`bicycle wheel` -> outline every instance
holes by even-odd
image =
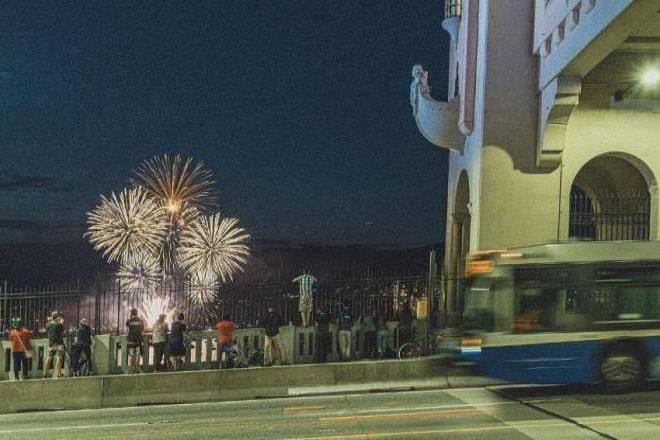
[[[398,353],[398,359],[405,359],[419,357],[421,356],[420,350],[418,346],[414,343],[406,343],[399,348]]]

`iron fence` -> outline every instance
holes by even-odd
[[[131,309],[135,308],[153,317],[165,309],[184,314],[191,330],[200,330],[212,328],[219,318],[228,313],[241,328],[259,326],[259,321],[269,307],[276,309],[287,323],[299,324],[298,301],[298,286],[289,281],[249,284],[230,284],[219,287],[214,301],[203,307],[191,300],[190,287],[182,278],[170,278],[150,292],[132,292],[123,287],[120,281],[111,276],[99,277],[95,281],[86,284],[78,282],[51,288],[16,288],[5,282],[0,293],[0,333],[6,331],[12,318],[20,318],[26,326],[38,334],[42,333],[49,314],[55,310],[62,314],[67,327],[72,327],[82,318],[86,318],[97,333],[123,333]],[[440,290],[441,280],[437,279],[430,283],[426,275],[421,276],[364,278],[341,280],[320,280],[314,295],[313,319],[320,310],[335,318],[340,303],[348,305],[356,317],[369,313],[395,319],[403,304],[408,303],[414,311],[418,299],[427,296],[429,287]],[[155,299],[160,302],[151,308],[157,311],[149,313],[149,302]]]
[[[570,194],[569,237],[578,239],[602,241],[617,240],[648,240],[650,235],[650,196],[648,192],[619,193],[602,193],[591,196],[574,185]]]
[[[444,8],[445,18],[456,17],[461,16],[462,8],[462,0],[445,0]]]

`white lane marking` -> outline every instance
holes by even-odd
[[[139,426],[145,426],[150,425],[150,423],[144,422],[136,422],[134,423],[101,424],[87,425],[72,425],[66,426],[44,427],[26,428],[22,428],[7,430],[0,430],[0,434],[12,434],[33,432],[52,431],[75,430],[97,429],[102,428],[130,427]]]

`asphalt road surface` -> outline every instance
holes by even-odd
[[[624,395],[603,395],[588,389],[562,388],[495,387],[383,393],[164,406],[151,406],[135,408],[32,413],[0,416],[0,439],[16,440],[85,439],[159,439],[298,439],[314,440],[403,439],[553,439],[640,439],[647,440],[660,439],[660,388]]]

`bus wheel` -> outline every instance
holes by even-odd
[[[643,363],[640,355],[631,347],[624,346],[615,348],[606,352],[601,361],[600,368],[602,383],[605,391],[611,393],[620,393],[634,390],[639,387],[643,378]]]

